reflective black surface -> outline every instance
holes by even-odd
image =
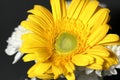
[[[10,56],[6,55],[4,51],[7,45],[6,41],[11,34],[15,27],[19,25],[19,24],[22,20],[26,19],[27,15],[27,13],[26,11],[32,8],[33,8],[34,3],[35,4],[40,4],[50,9],[49,0],[0,0],[0,80],[23,80],[27,77],[26,73],[30,66],[33,65],[33,62],[23,63],[22,59],[17,63],[13,65],[14,64],[11,64],[13,60],[13,57],[15,56],[8,57]],[[107,4],[107,6],[111,11],[110,15],[111,15],[110,25],[111,25],[113,29],[110,32],[119,34],[120,36],[120,24],[119,26],[120,22],[120,0],[100,0],[100,2]],[[120,74],[120,70],[118,70],[118,75],[109,77],[105,77],[104,80],[120,80],[119,78]]]

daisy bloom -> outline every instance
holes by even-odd
[[[21,36],[26,33],[29,32],[29,31],[19,25],[16,29],[15,27],[14,33],[13,31],[11,38],[10,36],[7,41],[8,45],[6,49],[5,48],[5,53],[10,56],[15,55],[14,59],[15,60],[11,63],[14,64],[20,59],[22,59],[20,58],[24,55],[19,51],[19,49],[22,43]]]
[[[23,60],[26,62],[31,61],[35,61],[35,63],[28,71],[28,77],[32,78],[47,79],[56,79],[60,77],[60,76],[64,76],[67,80],[76,80],[76,74],[75,76],[76,71],[80,68],[88,71],[88,74],[94,72],[92,71],[96,71],[96,74],[100,74],[103,70],[107,71],[107,70],[111,69],[111,66],[116,66],[119,62],[119,60],[117,56],[114,51],[107,47],[106,46],[120,45],[119,36],[116,34],[108,33],[109,29],[112,28],[108,25],[108,21],[110,20],[109,14],[110,10],[108,8],[104,8],[99,6],[99,2],[96,0],[72,0],[69,5],[67,4],[66,6],[66,0],[50,0],[50,1],[52,12],[51,12],[47,9],[44,7],[39,5],[35,5],[34,8],[28,11],[30,13],[28,16],[27,20],[22,21],[20,25],[24,28],[29,31],[25,34],[22,35],[22,43],[20,47],[20,53],[24,54]]]

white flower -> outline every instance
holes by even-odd
[[[113,66],[112,69],[115,68],[120,68],[120,45],[115,45],[113,46],[107,46],[107,48],[111,50],[118,58],[118,62],[119,60],[118,64]]]
[[[111,66],[109,70],[105,70],[103,71],[99,70],[95,70],[95,71],[91,69],[86,68],[85,71],[87,75],[88,75],[95,72],[99,77],[106,76],[117,75],[117,69],[116,71],[117,68],[120,69],[120,45],[116,45],[112,46],[105,46],[112,51],[118,58],[118,62],[119,61],[117,65],[115,65]],[[102,72],[103,72],[103,73],[102,74]]]
[[[120,45],[116,45],[112,46],[105,46],[112,51],[118,58],[118,64],[116,65],[110,66],[112,67],[108,70],[104,71],[104,74],[102,75],[106,76],[117,75],[117,69],[116,71],[117,68],[120,69]]]
[[[14,58],[14,61],[12,62],[13,64],[17,62],[22,56],[23,54],[19,52],[19,49],[22,43],[21,37],[23,33],[24,34],[28,32],[27,30],[20,26],[19,25],[16,29],[15,27],[15,31],[12,33],[11,37],[8,38],[7,42],[8,44],[6,49],[5,50],[6,54],[10,56],[11,56],[15,54],[16,54]]]

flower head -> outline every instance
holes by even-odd
[[[28,70],[28,76],[31,78],[36,77],[42,79],[56,79],[60,76],[63,75],[69,80],[75,80],[75,76],[74,71],[76,70],[76,66],[79,67],[83,67],[95,70],[105,70],[109,69],[112,65],[118,64],[118,60],[115,54],[107,48],[105,46],[116,44],[119,44],[119,36],[115,34],[108,34],[108,31],[110,27],[107,23],[108,23],[109,19],[109,9],[105,8],[101,8],[98,1],[96,0],[72,0],[72,1],[68,7],[66,7],[66,1],[64,0],[50,0],[51,5],[52,13],[48,10],[42,6],[36,5],[35,4],[34,9],[27,11],[31,13],[28,17],[28,19],[24,21],[21,22],[21,26],[25,28],[30,31],[30,32],[23,35],[22,38],[23,42],[20,48],[21,53],[27,54],[22,59],[26,62],[34,60],[36,62],[34,66]]]

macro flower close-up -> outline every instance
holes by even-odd
[[[29,78],[50,79],[57,79],[60,77],[66,78],[68,80],[79,80],[78,78],[80,77],[82,73],[80,72],[84,71],[86,76],[95,73],[96,76],[102,77],[103,72],[111,70],[115,70],[116,67],[119,67],[120,59],[119,60],[120,53],[116,54],[118,53],[116,51],[112,51],[112,49],[115,45],[120,50],[119,46],[120,44],[120,39],[118,35],[117,34],[109,33],[109,29],[111,29],[111,27],[108,23],[110,19],[110,14],[109,16],[110,11],[108,8],[102,7],[101,8],[100,4],[98,0],[73,0],[69,3],[65,0],[50,0],[51,8],[52,11],[50,11],[46,8],[40,5],[35,5],[34,8],[28,11],[29,14],[26,20],[22,21],[20,25],[19,29],[24,29],[20,35],[21,38],[19,38],[21,41],[19,45],[13,50],[17,50],[17,51],[13,51],[12,55],[13,54],[18,51],[18,56],[16,57],[20,57],[16,59],[12,62],[14,63],[23,56],[23,58],[24,62],[35,61],[35,64],[29,69],[27,73]],[[5,51],[9,53],[9,49]]]

